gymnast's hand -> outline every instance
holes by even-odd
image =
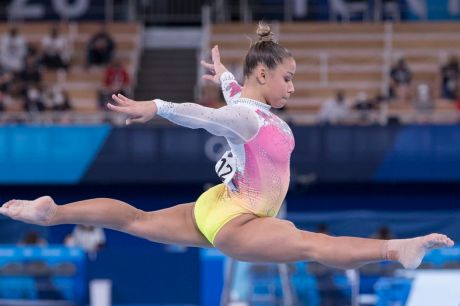
[[[126,120],[126,124],[128,125],[132,123],[142,123],[146,122],[151,119],[156,115],[157,111],[157,107],[154,101],[135,101],[124,96],[120,94],[114,95],[113,93],[112,98],[118,105],[108,102],[107,107],[111,110],[128,115],[128,117]]]
[[[52,220],[56,213],[58,207],[52,198],[48,196],[43,196],[32,201],[20,200],[11,200],[7,202],[0,207],[0,214],[4,215],[13,219],[16,220],[28,223],[46,226],[51,224]]]
[[[212,48],[211,53],[212,63],[208,63],[203,60],[201,61],[201,65],[206,68],[209,72],[211,74],[206,74],[201,77],[204,79],[209,80],[217,84],[220,84],[220,77],[223,73],[227,71],[226,67],[221,63],[219,50],[217,45],[216,45]]]

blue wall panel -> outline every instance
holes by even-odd
[[[385,158],[381,162],[374,178],[378,181],[460,181],[460,126],[410,126],[401,130],[392,147],[387,148],[388,153]]]
[[[97,154],[110,130],[110,126],[106,125],[99,126],[51,126],[47,127],[31,126],[7,126],[0,128],[0,183],[8,184],[29,183],[58,183],[63,184],[78,183],[90,164]]]
[[[193,184],[215,183],[219,180],[214,172],[214,164],[226,148],[225,139],[211,135],[202,130],[191,130],[179,127],[161,126],[138,126],[126,128],[114,128],[103,126],[48,127],[28,126],[7,126],[0,128],[0,184],[37,184],[118,183]],[[303,175],[312,175],[320,182],[460,182],[460,125],[432,126],[415,126],[291,126],[297,142],[291,161],[291,177],[294,182]]]

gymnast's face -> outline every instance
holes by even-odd
[[[288,57],[283,60],[275,69],[269,70],[267,74],[266,83],[263,90],[263,94],[268,104],[275,108],[280,108],[286,105],[287,101],[292,93],[294,93],[293,79],[296,69],[296,65],[295,61],[292,57]]]

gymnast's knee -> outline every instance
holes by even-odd
[[[299,248],[303,258],[306,260],[318,260],[318,258],[321,258],[325,240],[329,239],[330,236],[320,233],[309,232],[303,231],[299,231],[300,236],[299,241]]]

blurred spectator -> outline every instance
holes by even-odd
[[[397,22],[401,20],[401,7],[402,5],[399,0],[382,0],[379,5],[378,1],[373,1],[374,10],[376,9],[379,10],[380,8],[380,12],[378,12],[374,11],[374,18],[375,21],[384,20],[392,20],[393,22]]]
[[[74,229],[71,234],[66,237],[64,242],[66,246],[73,246],[80,247],[86,251],[89,258],[93,260],[96,259],[97,253],[99,251],[105,246],[106,238],[103,229],[99,227],[90,226],[86,225],[76,225]]]
[[[357,93],[357,95],[355,101],[353,105],[353,108],[358,111],[359,117],[359,122],[362,123],[373,123],[374,118],[373,117],[373,111],[377,109],[378,105],[378,101],[368,97],[367,93],[363,91],[361,91]]]
[[[6,95],[2,92],[0,90],[0,113],[5,111],[6,107],[5,106],[5,97]]]
[[[51,69],[66,69],[68,66],[70,58],[70,53],[69,44],[68,40],[64,36],[60,34],[59,27],[58,25],[54,25],[51,29],[49,34],[43,38],[41,42],[42,46],[42,51],[41,62],[46,68]]]
[[[5,71],[0,65],[0,112],[4,111],[6,108],[6,100],[8,99],[10,87],[13,79],[13,74],[10,72]]]
[[[25,66],[23,70],[19,72],[17,76],[17,80],[21,87],[21,93],[24,100],[24,109],[29,112],[40,111],[45,110],[45,106],[43,102],[42,95],[42,90],[41,86],[42,74],[39,68],[38,62],[37,58],[33,55],[28,55],[25,60]]]
[[[430,86],[426,84],[419,84],[416,89],[416,94],[414,99],[413,102],[415,108],[419,114],[429,114],[433,112],[435,107],[435,103],[432,95]]]
[[[61,86],[56,84],[56,85],[50,87],[46,89],[43,95],[43,101],[46,106],[47,110],[60,111],[67,111],[72,109],[69,97],[67,91],[63,90]]]
[[[371,236],[371,238],[386,240],[394,239],[394,237],[390,229],[387,225],[382,225],[382,226],[378,228],[376,233]]]
[[[200,100],[200,104],[207,107],[215,108],[219,108],[225,105],[224,99],[221,91],[220,86],[213,83],[207,82],[201,88]]]
[[[353,106],[356,110],[363,111],[367,111],[371,110],[375,108],[375,104],[373,100],[368,98],[367,92],[361,91],[357,93]]]
[[[52,277],[52,271],[46,261],[42,259],[37,259],[33,258],[24,262],[24,271],[27,276],[33,278],[37,291],[36,290],[38,300],[62,300],[63,296],[55,286]],[[18,246],[33,246],[46,247],[48,243],[44,238],[40,237],[39,233],[34,231],[29,231],[26,235],[22,241],[18,242]]]
[[[353,109],[357,110],[358,118],[358,122],[362,124],[371,124],[377,121],[381,122],[385,122],[387,118],[381,118],[386,116],[386,114],[381,115],[383,114],[377,110],[379,110],[381,105],[385,105],[384,100],[380,94],[372,98],[369,98],[366,92],[361,91],[356,94],[356,99],[353,105]]]
[[[442,98],[457,101],[459,88],[460,70],[459,62],[457,57],[453,55],[449,59],[447,63],[441,67],[441,72],[440,70],[441,78],[441,91]]]
[[[93,35],[90,39],[88,43],[87,50],[87,66],[104,66],[110,62],[112,58],[115,48],[115,43],[112,37],[107,31],[105,24],[103,24],[98,32]]]
[[[18,74],[18,78],[21,83],[23,83],[23,86],[27,86],[30,84],[37,84],[41,83],[42,79],[42,71],[40,70],[38,61],[36,57],[32,55],[28,55],[25,59],[25,64],[23,68]]]
[[[112,94],[116,93],[120,93],[126,95],[129,91],[130,82],[130,78],[128,73],[124,66],[119,58],[114,58],[110,63],[105,70],[104,75],[103,87],[99,90],[99,104],[102,109],[106,109],[106,104]]]
[[[377,110],[375,118],[376,122],[380,123],[380,124],[384,125],[389,123],[388,108],[389,110],[389,101],[386,96],[379,93],[374,96],[373,101],[373,108]],[[395,121],[391,121],[392,124]]]
[[[8,92],[9,88],[14,76],[13,73],[7,71],[0,66],[0,91],[3,92]]]
[[[25,40],[19,33],[17,27],[12,27],[7,34],[2,37],[0,41],[0,63],[6,71],[18,72],[22,70],[24,66],[24,59],[27,53],[27,44]]]
[[[337,90],[335,98],[328,100],[324,102],[318,115],[318,118],[321,123],[338,124],[343,123],[346,119],[349,114],[349,107],[346,102],[345,96],[345,92],[342,90]]]
[[[364,0],[329,0],[330,12],[330,18],[336,20],[348,21],[353,20],[369,20],[369,16],[370,12],[369,5],[368,1]]]
[[[317,226],[317,231],[315,232],[325,234],[329,234],[329,230],[327,224],[325,223],[319,223]]]
[[[38,83],[29,83],[24,89],[24,110],[31,112],[43,111],[46,110],[42,95],[42,89]]]
[[[397,64],[392,67],[390,73],[390,90],[389,92],[390,98],[399,100],[401,102],[408,102],[410,95],[410,86],[412,78],[412,74],[404,58],[398,60]]]
[[[29,246],[33,245],[40,246],[46,246],[47,244],[47,240],[41,237],[40,237],[39,233],[35,231],[29,231],[31,232],[27,232],[24,238],[18,242],[18,245],[23,246]]]
[[[349,299],[344,292],[343,288],[340,288],[340,286],[335,280],[339,275],[343,275],[343,271],[342,271],[328,267],[316,262],[308,262],[307,267],[309,273],[316,278],[317,287],[319,294],[320,301],[319,305],[324,306],[328,306],[345,305],[349,303]],[[317,225],[316,232],[328,235],[331,235],[327,224],[320,221]]]
[[[22,84],[21,82],[17,81],[17,78],[14,78],[12,82],[9,85],[7,94],[3,97],[5,104],[5,106],[7,110],[18,111],[23,111],[24,109],[24,103],[25,95]]]

